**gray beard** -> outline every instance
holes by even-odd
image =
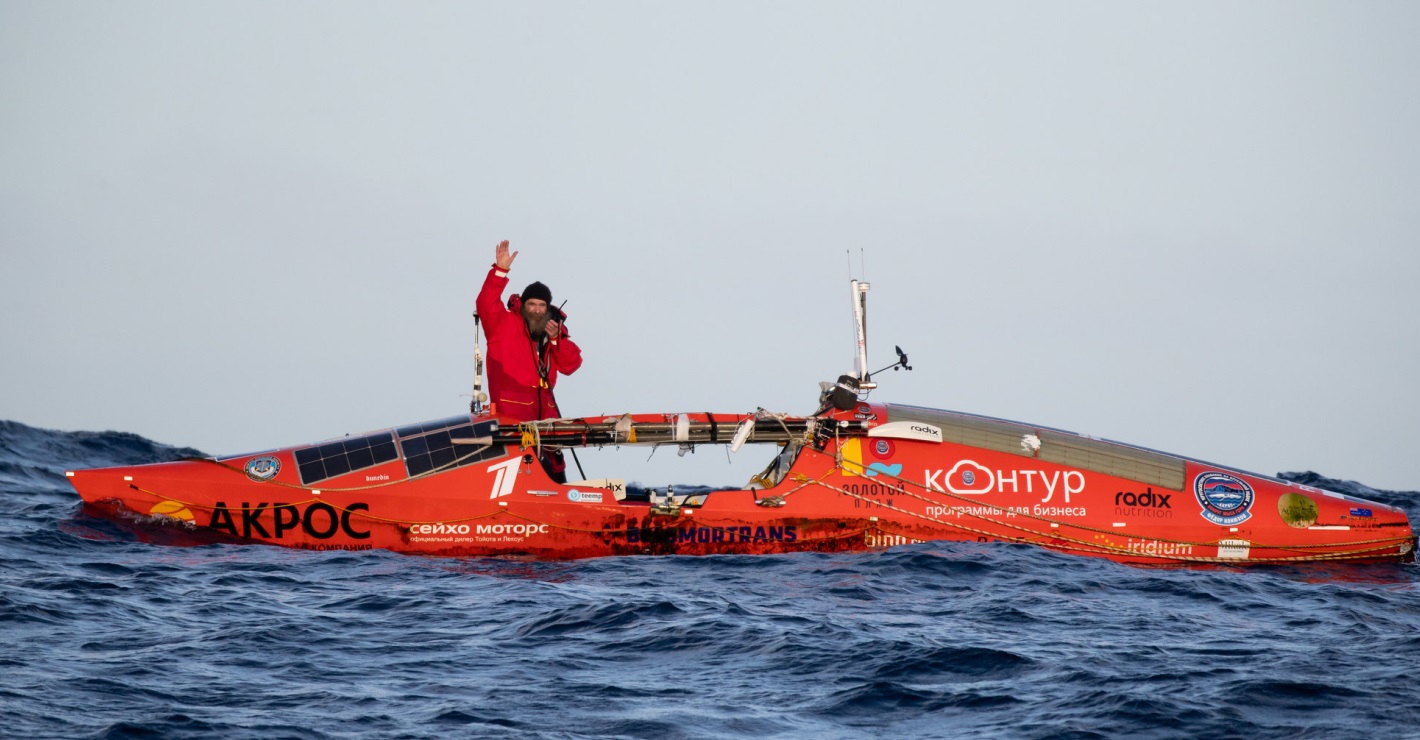
[[[546,334],[546,326],[548,319],[547,315],[535,316],[525,314],[524,318],[530,334],[535,339],[540,338]]]

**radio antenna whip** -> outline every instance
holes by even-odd
[[[475,322],[475,369],[472,399],[470,406],[470,412],[476,415],[482,413],[483,407],[488,398],[482,389],[484,366],[480,340],[481,326],[480,318],[476,310],[473,315]]]

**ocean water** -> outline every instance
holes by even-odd
[[[174,547],[145,544],[109,522],[86,516],[62,472],[68,468],[150,462],[194,454],[121,433],[62,433],[0,421],[0,736],[30,738],[654,737],[1368,738],[1420,737],[1420,569],[1415,565],[1145,569],[1014,544],[929,543],[867,554],[610,558],[571,562],[434,559],[382,553],[309,552],[259,546]],[[1420,512],[1420,493],[1386,492],[1306,473],[1296,479]]]

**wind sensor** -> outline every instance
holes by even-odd
[[[906,354],[899,346],[895,346],[898,361],[871,374],[867,369],[866,306],[866,294],[870,289],[870,284],[853,279],[850,283],[854,311],[857,371],[852,375],[841,375],[835,384],[823,384],[826,403],[841,411],[850,410],[878,385],[872,381],[872,376],[890,368],[895,371],[901,369],[912,370]]]

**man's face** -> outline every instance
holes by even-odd
[[[540,299],[530,299],[522,303],[522,314],[530,332],[536,335],[545,331],[547,319],[547,302]]]

